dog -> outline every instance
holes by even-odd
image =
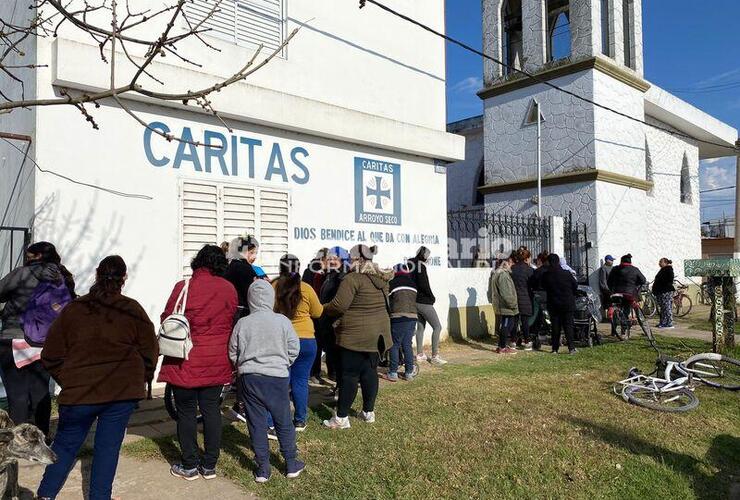
[[[44,433],[35,426],[31,424],[14,425],[7,412],[0,410],[0,499],[6,499],[17,500],[19,496],[18,473],[18,459],[23,459],[47,465],[56,462],[57,458],[54,452],[46,445]]]

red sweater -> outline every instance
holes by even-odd
[[[223,278],[212,275],[209,270],[202,268],[195,271],[190,282],[185,314],[190,323],[193,346],[188,360],[165,357],[157,380],[185,388],[206,387],[229,384],[232,379],[232,366],[228,356],[228,345],[238,303],[237,293],[233,285]],[[180,281],[174,287],[161,318],[162,321],[173,312],[176,301],[184,285],[184,281]]]

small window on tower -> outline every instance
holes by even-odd
[[[485,159],[481,158],[478,169],[478,176],[477,183],[474,196],[474,205],[484,205],[484,197],[483,193],[478,189],[485,186],[485,169],[484,160]]]
[[[610,12],[611,0],[601,0],[601,33],[602,53],[607,56],[612,57],[611,45]]]
[[[681,202],[687,204],[692,204],[692,199],[691,184],[689,162],[686,153],[684,153],[681,171],[680,182],[680,190]]]
[[[569,57],[571,53],[571,34],[570,23],[569,0],[547,0],[547,61],[555,61]]]
[[[634,9],[633,0],[623,0],[623,30],[624,52],[624,65],[634,69],[633,31],[634,21]]]
[[[503,32],[502,47],[503,60],[506,64],[503,69],[504,75],[509,75],[514,72],[513,68],[521,69],[521,62],[523,45],[522,28],[522,9],[521,0],[507,0],[502,8],[503,18],[502,34]]]

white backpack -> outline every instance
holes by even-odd
[[[162,323],[159,330],[158,337],[159,350],[161,355],[187,360],[191,349],[193,348],[190,332],[190,325],[188,320],[185,315],[185,311],[190,280],[186,278],[185,283],[175,304],[173,313],[168,316]]]

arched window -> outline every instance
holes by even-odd
[[[512,67],[517,69],[521,69],[521,62],[523,46],[522,43],[522,9],[521,0],[506,0],[502,7],[502,31],[503,35],[502,42],[502,49],[503,61],[508,65],[503,68],[503,74],[508,75],[513,73]]]
[[[691,186],[690,171],[688,159],[686,153],[684,153],[681,171],[680,182],[680,192],[681,202],[687,204],[692,204],[692,193]]]
[[[569,0],[547,0],[547,61],[554,61],[568,57],[571,53],[571,34],[570,23]]]
[[[601,0],[601,33],[602,53],[607,56],[612,57],[611,44],[610,40],[611,36],[610,21],[610,8],[611,0]]]
[[[654,179],[652,159],[647,140],[645,140],[645,162],[646,168],[645,177],[647,181],[653,183],[653,187],[652,185],[647,192],[647,196],[653,196],[654,192]]]
[[[624,65],[634,69],[633,36],[633,30],[634,21],[633,0],[622,0],[623,29],[624,51]]]
[[[485,199],[483,194],[479,188],[485,186],[485,169],[484,160],[485,159],[481,158],[478,169],[478,174],[477,181],[475,189],[474,198],[474,205],[483,205]]]

